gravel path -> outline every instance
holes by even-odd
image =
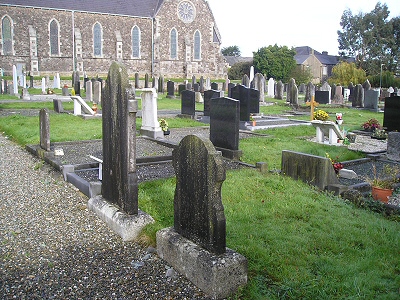
[[[87,210],[87,198],[68,183],[64,182],[60,174],[4,137],[0,134],[0,291],[1,299],[208,299],[205,295],[186,279],[176,273],[157,256],[153,248],[146,249],[133,242],[124,242],[93,214]]]

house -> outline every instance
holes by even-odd
[[[90,76],[105,76],[112,61],[122,62],[127,68],[129,74],[137,73],[174,78],[190,78],[194,75],[215,78],[225,78],[227,71],[227,65],[220,51],[221,39],[211,8],[206,0],[93,0],[89,1],[71,0],[65,1],[43,0],[0,0],[0,65],[6,76],[12,73],[12,66],[16,65],[20,74],[25,71],[33,75],[49,75],[58,72],[62,75],[70,74],[74,71],[86,72]]]

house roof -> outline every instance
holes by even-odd
[[[247,62],[253,62],[253,57],[246,57],[228,56],[224,56],[225,59],[227,63],[231,66],[235,65],[236,63]]]
[[[339,56],[331,55],[327,54],[327,52],[323,52],[321,53],[307,46],[303,46],[301,47],[297,47],[295,48],[296,54],[294,58],[295,58],[297,64],[304,64],[305,61],[312,55],[313,55],[319,60],[321,64],[326,65],[330,65],[334,66],[338,64],[341,60],[344,60],[350,62],[355,62],[354,58],[343,58]]]
[[[35,7],[60,10],[78,11],[98,13],[130,16],[143,17],[154,17],[157,13],[164,0],[89,0],[91,1],[83,0],[69,0],[65,1],[55,0],[0,0],[0,5],[6,5],[28,7]]]

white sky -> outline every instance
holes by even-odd
[[[345,10],[349,8],[355,16],[358,12],[367,13],[371,12],[379,1],[375,0],[336,0],[332,1],[320,0],[308,0],[304,1],[288,0],[273,1],[269,0],[208,0],[222,38],[222,48],[237,45],[243,57],[251,57],[259,48],[273,45],[293,47],[304,46],[309,46],[319,52],[326,51],[331,55],[338,55],[337,31],[342,29],[340,25],[341,16]],[[381,0],[381,4],[386,3],[390,12],[389,19],[400,15],[400,0]]]

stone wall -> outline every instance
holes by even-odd
[[[227,71],[226,65],[220,51],[220,44],[213,42],[214,19],[206,0],[192,0],[196,8],[196,19],[187,25],[178,18],[177,10],[178,0],[166,0],[162,6],[155,19],[68,11],[4,6],[0,5],[0,19],[7,15],[12,19],[13,27],[13,41],[14,55],[0,55],[0,66],[7,76],[12,74],[12,65],[18,65],[34,75],[53,75],[58,71],[62,76],[71,74],[73,70],[73,36],[75,32],[76,70],[86,72],[89,77],[106,75],[112,61],[122,62],[126,67],[130,75],[137,72],[142,76],[147,73],[157,77],[161,75],[172,78],[190,78],[195,74],[198,78],[202,75],[213,78],[224,78]],[[59,23],[59,35],[60,53],[56,56],[50,56],[49,23],[54,19]],[[101,57],[94,57],[93,36],[93,27],[96,22],[100,22],[103,32],[103,49]],[[132,29],[135,25],[139,27],[141,35],[140,58],[132,58]],[[170,60],[170,32],[173,27],[178,31],[178,59]],[[193,58],[194,33],[198,29],[201,34],[201,59],[196,62]],[[37,54],[32,54],[32,32],[36,32],[36,42]],[[117,51],[117,40],[121,45],[121,55]],[[187,49],[191,49],[190,55],[186,55]],[[152,37],[152,26],[154,26],[154,37]]]

